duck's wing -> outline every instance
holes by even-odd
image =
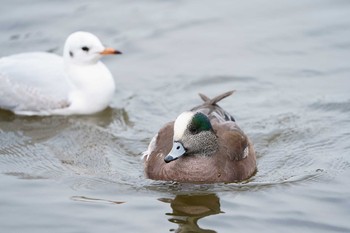
[[[218,105],[217,103],[223,99],[233,94],[235,92],[233,91],[229,91],[215,97],[211,99],[205,95],[200,93],[199,94],[199,95],[204,102],[204,103],[191,109],[191,111],[197,111],[201,112],[205,114],[209,117],[209,119],[221,122],[228,121],[235,121],[234,117],[232,116]]]
[[[172,147],[173,141],[173,130],[174,122],[170,122],[160,129],[158,133],[154,136],[149,145],[147,151],[143,152],[143,156],[142,157],[144,162],[145,168],[145,172],[148,178],[154,178],[159,176],[162,172],[165,163],[164,158],[170,151]]]
[[[250,177],[256,172],[256,157],[254,147],[250,140],[236,124],[235,122],[226,121],[222,123],[212,125],[214,129],[217,132],[219,144],[219,150],[215,156],[217,156],[217,164],[222,170],[222,175],[225,176],[224,180],[237,181],[241,181]]]
[[[249,150],[255,150],[252,148],[250,148],[251,144],[248,138],[242,130],[238,126],[235,122],[231,121],[225,121],[227,122],[215,123],[213,124],[213,128],[216,133],[218,137],[219,142],[219,146],[221,153],[225,154],[232,160],[241,160],[246,158],[250,153],[255,152]]]
[[[5,57],[0,59],[0,108],[7,109],[20,114],[24,114],[33,115],[31,113],[67,107],[68,103],[68,94],[71,87],[68,82],[64,71],[63,58],[54,54],[37,52],[39,53],[26,53]]]

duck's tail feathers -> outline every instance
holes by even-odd
[[[231,95],[235,92],[235,90],[231,90],[231,91],[226,92],[215,97],[211,99],[205,95],[201,93],[199,93],[199,95],[204,102],[210,105],[216,105],[216,103],[227,97]]]

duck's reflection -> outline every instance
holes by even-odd
[[[220,202],[218,197],[214,194],[206,194],[202,195],[178,195],[173,199],[159,199],[163,202],[169,203],[172,209],[172,213],[166,213],[166,215],[170,216],[169,221],[178,225],[178,229],[172,229],[170,230],[178,233],[183,232],[199,232],[203,233],[216,232],[216,231],[208,229],[203,229],[198,226],[198,220],[207,216],[214,215],[221,213],[220,206]]]

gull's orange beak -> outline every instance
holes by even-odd
[[[123,53],[119,51],[112,48],[106,48],[101,52],[99,53],[102,55],[110,55],[117,54],[121,54]]]

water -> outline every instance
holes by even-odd
[[[54,117],[19,117],[4,111],[0,111],[0,232],[89,232],[278,232],[349,232],[350,198],[350,149],[350,5],[348,1],[305,1],[301,2],[283,1],[150,1],[38,1],[3,1],[0,10],[0,56],[23,52],[40,50],[61,53],[66,35],[77,30],[86,30],[97,34],[105,44],[121,50],[124,54],[119,57],[109,57],[103,60],[114,74],[117,84],[117,91],[111,108],[92,116]],[[220,105],[233,114],[241,128],[253,139],[258,155],[258,173],[248,181],[236,184],[194,185],[152,181],[144,178],[140,155],[158,129],[166,122],[173,119],[181,112],[199,103],[198,91],[212,96],[234,88],[237,92]]]

